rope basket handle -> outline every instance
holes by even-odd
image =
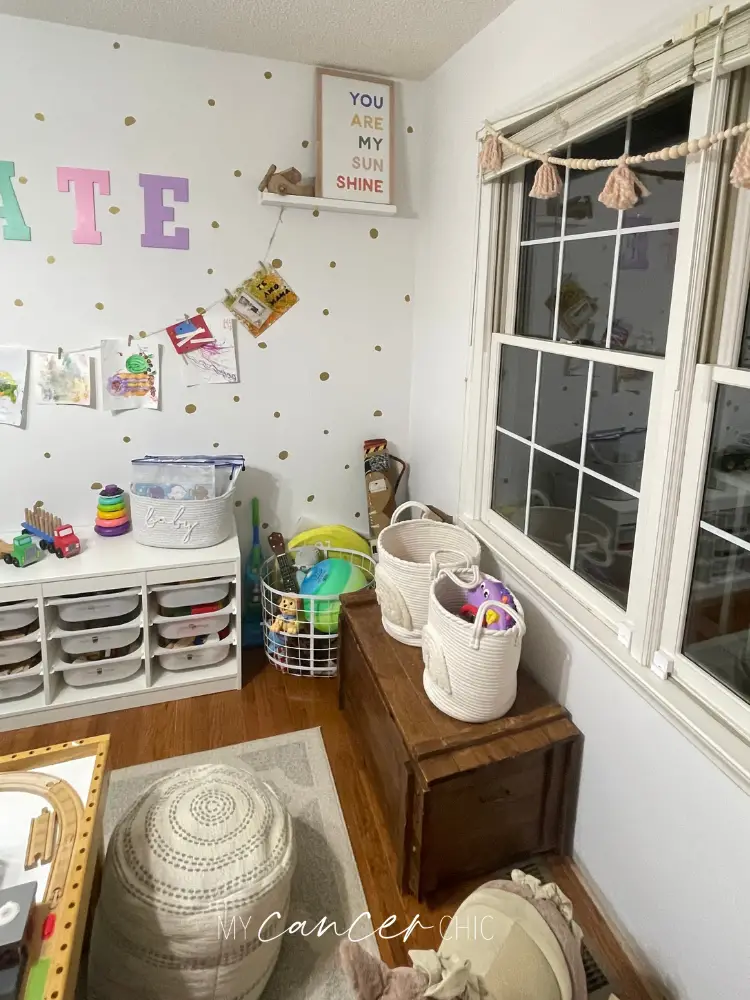
[[[459,550],[447,549],[436,549],[430,555],[430,580],[434,580],[442,568],[439,565],[438,554],[449,554],[457,556],[465,565],[457,567],[457,569],[471,570],[472,568],[478,571],[477,567],[472,567],[470,563],[469,557]],[[457,581],[459,586],[464,586],[463,581]],[[476,582],[480,582],[478,576]]]
[[[446,567],[440,567],[438,572],[434,579],[438,580],[446,578],[449,579],[460,588],[472,588],[478,586],[482,578],[481,572],[477,566],[473,565],[468,565],[463,567],[458,567],[454,570]],[[465,574],[466,578],[462,578],[459,574]],[[451,550],[435,550],[438,552]],[[431,571],[433,566],[431,557]],[[431,555],[435,556],[436,552]]]
[[[419,508],[422,512],[422,519],[432,516],[432,511],[424,504],[418,501],[407,501],[396,508],[392,516],[390,523],[392,525],[396,523],[403,512],[412,508]]]
[[[512,608],[511,606],[498,601],[490,600],[482,603],[478,609],[472,630],[471,639],[471,647],[476,650],[480,648],[480,638],[483,628],[484,618],[487,610],[493,607],[505,612],[514,620],[519,629],[519,635],[521,638],[525,635],[526,629],[525,620],[523,614],[517,609]]]

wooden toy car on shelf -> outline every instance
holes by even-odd
[[[25,512],[25,520],[21,523],[24,534],[32,535],[40,539],[40,548],[52,552],[59,558],[66,558],[79,554],[81,550],[80,541],[70,524],[62,524],[60,518],[46,511],[38,509],[31,510],[27,508]]]
[[[24,567],[33,564],[41,558],[42,552],[34,543],[33,538],[28,534],[22,534],[14,537],[12,545],[0,539],[0,556],[7,564],[11,564],[18,568]]]

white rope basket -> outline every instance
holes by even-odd
[[[383,627],[388,634],[402,643],[417,646],[421,644],[422,630],[427,621],[430,587],[440,564],[453,568],[461,566],[467,567],[478,564],[481,552],[478,540],[463,528],[432,519],[430,509],[423,504],[412,501],[400,505],[393,514],[390,525],[383,529],[378,539],[379,562],[375,572],[377,598],[381,608]],[[399,521],[400,515],[410,507],[422,510],[422,519]]]
[[[233,502],[237,478],[233,478],[226,493],[219,497],[202,500],[191,500],[183,501],[136,495],[131,485],[130,504],[133,533],[136,541],[147,546],[171,548],[197,548],[208,547],[222,542],[232,533],[234,522]]]
[[[526,627],[522,608],[514,594],[515,610],[508,604],[487,600],[478,609],[474,623],[466,622],[457,613],[466,601],[466,590],[479,584],[481,578],[493,580],[474,566],[468,569],[454,571],[441,569],[430,589],[428,622],[423,630],[422,649],[425,666],[423,681],[426,694],[432,703],[445,714],[464,722],[479,723],[497,719],[509,711],[515,701],[522,640]],[[483,626],[486,610],[498,607],[516,622],[510,629],[494,630]]]

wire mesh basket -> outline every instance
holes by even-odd
[[[282,672],[300,676],[331,677],[337,674],[338,640],[338,627],[341,593],[309,594],[294,594],[284,588],[278,562],[274,556],[265,561],[261,569],[261,599],[264,646],[268,660]],[[357,551],[332,547],[319,546],[322,560],[329,559],[342,560],[351,564],[357,572],[352,571],[347,589],[355,590],[373,587],[375,564],[370,556]],[[296,549],[289,549],[289,554],[292,558]]]

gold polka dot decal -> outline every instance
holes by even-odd
[[[407,293],[404,297],[404,301],[408,303],[411,301],[411,296],[408,294]]]
[[[265,530],[269,527],[269,523],[267,522],[263,522],[261,526],[263,529],[264,530]]]
[[[36,120],[40,121],[41,122],[45,121],[45,115],[40,112],[36,112],[34,116]]]
[[[276,418],[280,418],[281,414],[280,415],[280,411],[275,411],[273,415],[275,419]]]
[[[96,481],[91,483],[90,489],[93,490],[101,490],[103,487],[101,482]]]
[[[118,43],[117,41],[113,43],[113,49],[118,50],[119,50],[121,46],[119,42]]]
[[[136,123],[136,121],[135,117],[131,116],[127,116],[124,118],[124,122],[125,126],[131,126]]]
[[[414,131],[413,127],[410,125],[406,128],[407,133],[412,134]]]
[[[209,107],[213,107],[217,104],[216,103],[215,99],[211,98],[209,98],[207,102]]]
[[[208,268],[207,270],[207,274],[211,275],[214,273],[214,269],[212,268]]]
[[[375,417],[380,417],[383,415],[381,410],[380,409],[376,409],[373,413],[374,418]]]
[[[143,331],[139,331],[139,337],[142,339],[146,338],[148,336],[147,332],[142,330]]]
[[[204,314],[206,311],[204,307],[200,306],[196,307],[196,313],[200,315]]]
[[[47,264],[51,264],[55,263],[56,258],[51,255],[46,258]]]
[[[51,454],[49,452],[45,452],[44,454],[44,458],[47,459],[51,458]]]
[[[373,239],[377,239],[379,235],[379,231],[375,228],[371,228],[369,232],[370,237]]]
[[[232,397],[234,402],[239,402],[240,400],[240,396],[236,395]]]
[[[281,450],[278,455],[279,459],[283,461],[287,459],[289,455],[288,451],[284,450]]]
[[[314,209],[312,213],[313,217],[317,218],[318,216],[319,218],[320,213],[318,209]]]
[[[274,268],[278,268],[282,267],[282,260],[279,258],[274,258],[272,261],[272,265]]]
[[[308,148],[309,144],[309,141],[307,140],[303,140],[301,144],[302,146],[302,148]]]
[[[122,440],[123,440],[124,443],[129,443],[131,442],[131,438],[128,436],[124,436]]]
[[[235,170],[234,171],[234,176],[239,178],[240,176],[241,178],[242,174],[241,170],[237,169]]]
[[[308,495],[307,500],[308,504],[309,503],[313,502],[315,498],[314,494],[310,494],[312,495]]]
[[[381,352],[382,350],[382,349],[381,345],[375,345],[374,350],[377,352]]]
[[[264,78],[269,81],[272,77],[272,74],[269,70],[264,73]]]
[[[344,469],[345,467],[345,471],[346,470],[350,469],[350,465],[349,464],[345,464]]]
[[[319,374],[319,379],[324,382],[330,379],[330,375],[329,373],[324,371]]]
[[[17,181],[21,184],[26,184],[28,180],[27,177],[23,176],[19,176]]]
[[[95,308],[101,312],[104,308],[104,304],[100,302],[96,302],[98,303],[95,303]]]
[[[326,308],[322,310],[324,316],[328,316],[329,314],[329,309]]]
[[[44,507],[44,501],[38,500],[34,503],[34,509],[38,510]]]
[[[262,341],[261,341],[256,345],[261,349],[266,349],[267,347],[267,343]]]
[[[213,446],[216,450],[219,446],[219,442],[214,442],[213,445]]]
[[[354,515],[356,519],[357,518],[360,518],[361,514],[358,510]]]
[[[238,500],[234,502],[235,507],[240,507],[242,503],[240,500]]]
[[[329,267],[333,269],[334,268],[337,266],[336,263],[336,261],[332,261],[329,263]]]
[[[21,307],[25,304],[22,302],[24,301],[19,298],[18,298],[14,300],[14,305],[17,307]]]
[[[328,429],[324,429],[323,432],[324,435],[329,435],[329,431]]]
[[[220,227],[220,225],[218,221],[214,220],[213,222],[212,220],[211,227],[215,229],[221,228]]]
[[[120,210],[121,209],[117,206],[111,206],[108,210],[110,214],[115,215],[119,214]]]
[[[191,403],[185,406],[185,412],[189,414],[192,414],[196,412],[197,408],[195,404]]]

